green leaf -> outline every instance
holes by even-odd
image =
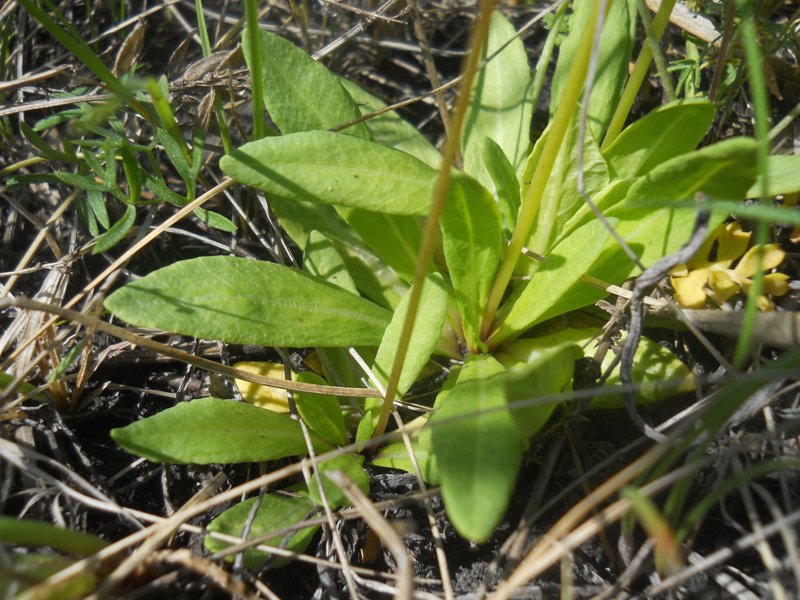
[[[492,16],[484,57],[500,52],[477,73],[465,122],[462,138],[462,148],[464,159],[464,170],[488,188],[493,182],[483,160],[484,139],[489,138],[496,142],[516,170],[526,156],[530,145],[530,124],[532,112],[530,70],[525,49],[513,26],[500,12],[495,12]]]
[[[628,75],[628,67],[634,40],[636,15],[635,2],[631,0],[619,1],[610,2],[601,35],[597,72],[594,79],[588,109],[588,124],[596,139],[602,139],[622,92],[623,87]],[[561,100],[562,92],[570,69],[583,36],[589,34],[591,30],[587,29],[587,20],[591,13],[594,0],[576,0],[573,5],[574,13],[570,20],[570,31],[566,39],[561,43],[557,64],[552,83],[550,114],[552,118]]]
[[[437,173],[424,163],[406,153],[355,137],[323,131],[310,131],[263,139],[248,143],[221,159],[220,166],[225,173],[242,183],[285,198],[345,206],[390,214],[424,216],[429,210],[432,181]]]
[[[781,194],[788,194],[800,191],[800,156],[796,155],[773,155],[768,157],[767,170],[768,175],[767,196],[775,196]],[[759,198],[762,193],[762,175],[759,173],[757,180],[747,192],[747,197]]]
[[[501,220],[498,208],[490,193],[475,180],[466,175],[454,173],[448,198],[440,223],[442,231],[444,252],[457,303],[462,316],[464,333],[469,349],[477,349],[480,344],[481,325],[489,291],[500,260],[503,247],[503,239]]]
[[[79,556],[88,556],[99,551],[108,545],[106,541],[93,535],[28,519],[22,519],[0,515],[0,541],[7,544],[20,545],[31,547],[44,546],[60,551]]]
[[[136,216],[136,209],[133,205],[128,205],[123,216],[98,239],[92,250],[92,254],[98,254],[108,250],[124,239],[133,226]]]
[[[401,372],[397,387],[397,394],[402,397],[416,380],[429,360],[441,337],[447,313],[448,296],[441,276],[434,273],[426,277],[421,295],[413,331],[408,346],[408,351]],[[372,366],[372,371],[383,384],[387,383],[397,353],[399,340],[407,312],[410,295],[410,291],[404,297],[393,314],[392,321],[386,329]],[[382,398],[367,398],[364,405],[365,413],[358,425],[356,440],[360,442],[369,439],[374,432],[383,402]]]
[[[356,454],[346,454],[321,463],[317,466],[318,472],[314,474],[309,482],[309,497],[316,505],[324,505],[319,490],[319,473],[322,477],[322,483],[327,501],[332,509],[336,509],[351,503],[340,487],[325,476],[325,472],[341,471],[357,485],[360,490],[366,494],[369,494],[369,477],[363,468],[364,456]]]
[[[259,462],[305,454],[308,452],[299,423],[287,415],[263,409],[244,403],[213,398],[205,398],[178,404],[174,407],[125,427],[111,430],[111,436],[124,450],[154,462],[192,464]],[[320,441],[315,441],[316,450],[323,451],[330,447]]]
[[[332,242],[323,234],[318,231],[311,231],[304,249],[303,269],[311,275],[317,278],[328,282],[354,294],[358,293],[355,283],[349,273],[344,260]]]
[[[194,214],[203,222],[211,227],[220,231],[232,233],[236,231],[237,229],[236,225],[229,219],[215,212],[198,208],[194,210]]]
[[[278,217],[280,223],[297,245],[305,251],[311,231],[318,230],[330,240],[344,259],[350,274],[360,292],[378,304],[387,308],[394,308],[408,288],[408,284],[400,278],[395,271],[374,254],[359,237],[352,228],[347,225],[332,206],[314,204],[307,202],[288,200],[272,196],[270,200],[270,208]]]
[[[308,427],[322,438],[333,444],[341,446],[348,442],[348,436],[341,408],[338,399],[332,396],[320,394],[310,394],[302,392],[294,392],[293,397],[299,414]],[[325,385],[328,383],[317,375],[311,372],[303,372],[298,374],[296,378],[299,382]]]
[[[537,355],[529,354],[525,360],[510,367],[506,385],[507,399],[513,411],[525,439],[529,439],[541,429],[549,419],[557,405],[556,401],[546,402],[538,402],[532,406],[515,407],[512,403],[519,402],[528,402],[571,390],[576,361],[583,357],[583,353],[579,345],[569,340],[552,340],[550,346],[542,347]]]
[[[371,463],[376,466],[399,469],[411,473],[415,472],[404,443],[399,442],[382,447]],[[428,444],[417,442],[412,442],[412,447],[415,459],[421,475],[425,482],[432,484],[440,480],[435,457]]]
[[[535,228],[526,246],[538,252],[547,253],[568,221],[587,205],[578,190],[578,147],[579,119],[572,119],[547,182]],[[608,168],[590,131],[587,130],[583,145],[583,168],[584,191],[592,198],[601,192],[609,182]],[[538,141],[530,157],[523,175],[522,189],[525,194],[531,182],[543,145],[542,141]]]
[[[515,226],[520,207],[520,184],[516,177],[514,169],[500,147],[490,138],[484,138],[483,160],[494,186],[494,195],[499,208],[503,223],[503,228],[509,237]]]
[[[431,418],[427,427],[431,428],[432,447],[437,460],[440,473],[442,495],[449,519],[461,535],[474,542],[485,542],[494,532],[508,505],[526,444],[514,415],[507,407],[505,369],[490,355],[475,355],[468,358],[456,384],[449,392],[441,407]]]
[[[557,245],[539,266],[528,283],[521,291],[513,294],[501,311],[508,310],[508,314],[502,318],[500,325],[490,339],[490,343],[494,346],[519,335],[537,323],[553,317],[590,304],[606,295],[606,291],[593,288],[579,279],[590,270],[606,247],[610,235],[601,221],[594,220],[581,227]]]
[[[329,72],[327,68],[288,41],[272,33],[261,31],[262,68],[264,75],[264,102],[272,120],[284,134],[314,130],[326,130],[358,118],[360,114],[357,106],[348,93],[344,90],[336,76]],[[347,128],[344,133],[368,139],[369,133],[363,123]],[[249,56],[249,39],[244,36],[245,56]]]
[[[338,212],[357,233],[377,256],[396,271],[400,276],[409,281],[413,279],[417,261],[417,256],[421,240],[421,232],[416,220],[412,217],[399,215],[392,215],[357,209],[340,208]]]
[[[643,337],[636,352],[632,374],[633,380],[642,387],[637,391],[637,401],[642,404],[656,401],[694,389],[693,377],[689,369],[668,350],[657,343]],[[511,370],[514,364],[527,364],[538,361],[555,346],[568,343],[587,348],[587,354],[592,355],[597,337],[604,325],[600,321],[588,327],[581,319],[570,317],[570,327],[563,327],[560,323],[552,326],[544,325],[545,329],[532,338],[518,339],[504,347],[498,359]],[[621,386],[617,356],[612,352],[607,352],[601,366],[603,374],[614,367],[604,384],[605,388]],[[610,395],[602,393],[592,399],[591,408],[622,408],[624,401],[622,393]],[[621,346],[624,342],[624,338],[617,343]]]
[[[373,141],[405,152],[414,156],[433,168],[438,169],[441,162],[441,155],[420,132],[417,128],[400,117],[395,110],[369,119],[365,123]],[[353,82],[342,78],[339,81],[357,105],[361,114],[366,115],[377,111],[385,107],[385,103]]]
[[[713,119],[715,110],[713,103],[705,99],[681,100],[664,105],[657,108],[625,129],[604,153],[606,159],[616,178],[629,178],[641,176],[670,159],[693,150],[705,135]]]
[[[409,343],[407,355],[398,384],[398,395],[404,395],[415,381],[430,358],[441,337],[447,311],[447,293],[441,276],[435,273],[428,276],[425,280],[421,295],[413,332]],[[372,369],[375,374],[383,383],[387,383],[398,347],[399,338],[406,315],[410,293],[407,294],[396,309],[380,343]]]
[[[390,316],[387,311],[364,299],[304,273],[277,264],[231,257],[204,257],[176,263],[126,285],[109,296],[105,302],[106,308],[123,320],[139,326],[158,328],[196,337],[221,340],[233,343],[288,347],[374,345],[380,341]]]
[[[72,576],[60,580],[57,587],[46,582],[50,577],[74,564],[75,560],[52,554],[7,552],[4,561],[3,569],[0,573],[0,597],[21,600],[68,600],[84,598],[96,589],[98,578],[91,569],[84,568]]]
[[[268,493],[263,496],[251,524],[247,539],[257,539],[289,528],[309,518],[316,506],[306,498],[275,493]],[[241,537],[258,498],[249,498],[225,511],[209,523],[208,531],[237,537]],[[279,547],[298,553],[305,551],[319,527],[317,524],[293,532],[289,532],[266,539],[259,545]],[[246,568],[257,571],[272,554],[249,547],[244,553],[244,564]],[[230,544],[207,535],[203,541],[207,552],[216,553],[228,548]],[[290,558],[277,557],[269,566],[275,568],[290,563]],[[230,555],[227,560],[233,560],[234,555]]]

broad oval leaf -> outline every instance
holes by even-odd
[[[767,196],[771,196],[794,193],[800,191],[800,155],[773,155],[768,157],[767,170]],[[760,173],[757,180],[747,193],[747,197],[760,197],[762,193],[762,176]]]
[[[469,357],[454,387],[449,391],[445,400],[426,426],[430,428],[432,447],[437,460],[443,498],[449,519],[460,534],[474,542],[485,542],[494,532],[496,526],[505,512],[513,491],[522,456],[527,444],[512,413],[507,407],[505,370],[491,355],[475,355]]]
[[[358,293],[356,285],[348,271],[345,261],[331,240],[322,233],[316,230],[312,230],[309,235],[304,250],[303,269],[314,277],[327,281],[332,284],[354,294]]]
[[[512,24],[498,11],[492,15],[484,57],[489,57],[497,53],[477,74],[472,90],[470,104],[465,120],[462,142],[464,158],[464,170],[486,186],[491,186],[492,181],[483,159],[483,145],[486,138],[492,139],[504,152],[512,166],[516,169],[526,157],[530,143],[530,125],[532,110],[530,69],[525,49]]]
[[[305,550],[319,527],[314,525],[293,532],[285,530],[307,519],[315,509],[315,505],[305,497],[268,493],[263,496],[251,522],[251,512],[259,498],[249,498],[225,511],[209,523],[207,530],[240,538],[249,523],[248,539],[262,538],[273,532],[285,532],[264,540],[260,545],[280,547],[299,553]],[[244,553],[244,564],[246,568],[254,570],[261,568],[272,554],[253,548],[248,548]],[[220,552],[231,545],[224,541],[206,535],[204,542],[205,549],[212,553]],[[291,560],[284,557],[277,557],[269,566],[275,568],[286,564]],[[227,559],[232,560],[235,555],[230,555]]]
[[[264,95],[263,100],[271,118],[283,134],[314,130],[326,130],[358,118],[360,114],[358,107],[333,74],[325,67],[289,41],[269,32],[261,31],[262,70],[264,74]],[[363,122],[342,130],[347,134],[369,139],[369,133]],[[249,36],[244,36],[245,56],[249,57],[248,47]]]
[[[308,453],[299,423],[288,416],[243,403],[213,398],[204,398],[178,404],[174,407],[125,427],[111,430],[111,437],[126,451],[158,463],[201,464],[256,462],[272,460]],[[317,452],[331,448],[322,441],[314,441]]]
[[[159,270],[114,292],[105,301],[106,308],[123,320],[138,326],[158,328],[187,335],[236,343],[287,347],[377,345],[390,318],[389,312],[362,298],[301,272],[273,263],[230,257],[204,257],[180,262]]]
[[[418,159],[404,152],[351,136],[324,131],[309,131],[281,136],[264,138],[244,145],[220,160],[222,170],[237,181],[283,198],[351,207],[389,214],[423,216],[429,212],[432,184],[436,171]]]
[[[458,307],[461,314],[464,333],[468,347],[474,351],[480,344],[480,330],[489,291],[501,257],[503,237],[501,219],[497,205],[489,192],[475,180],[463,174],[454,174],[448,198],[440,222],[443,238],[443,248]]]
[[[626,128],[603,154],[616,178],[631,178],[643,175],[659,165],[675,157],[693,150],[705,135],[714,117],[714,104],[705,99],[698,98],[673,102],[659,107]]]

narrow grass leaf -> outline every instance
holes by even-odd
[[[268,493],[262,497],[251,523],[250,516],[259,498],[249,498],[228,509],[211,521],[207,527],[209,531],[241,538],[249,524],[247,539],[263,538],[273,532],[284,532],[273,537],[269,537],[258,545],[279,547],[295,552],[302,553],[308,546],[319,527],[314,525],[294,531],[287,529],[309,518],[316,508],[313,503],[305,497],[274,493]],[[290,559],[272,555],[267,552],[249,547],[244,553],[244,567],[253,570],[259,570],[271,556],[276,559],[268,565],[275,568],[288,564]],[[225,550],[230,544],[207,535],[204,539],[204,545],[207,551],[213,553]],[[228,561],[233,561],[235,554],[227,556]]]
[[[355,137],[324,131],[310,131],[263,139],[249,143],[221,159],[220,166],[225,173],[241,183],[284,198],[351,207],[390,214],[424,216],[429,210],[431,185],[436,173],[431,167],[406,153]]]
[[[468,347],[474,350],[479,347],[481,324],[489,292],[503,249],[503,236],[500,212],[492,196],[480,183],[465,174],[454,174],[448,198],[440,223],[443,239],[444,252],[457,303],[461,314],[464,333]]]
[[[109,544],[105,540],[90,534],[29,519],[22,519],[0,515],[0,541],[7,544],[34,547],[43,546],[59,551],[79,556],[88,556],[99,551]]]
[[[188,402],[182,402],[171,408],[122,428],[111,430],[111,437],[126,451],[157,463],[199,464],[260,462],[304,454],[308,452],[299,423],[289,416],[238,402],[213,398],[204,398]],[[315,444],[317,450],[324,451],[329,446],[318,440]]]
[[[105,304],[110,311],[123,320],[139,326],[154,327],[187,335],[236,343],[286,347],[375,345],[380,341],[391,313],[366,300],[304,273],[277,264],[231,257],[203,257],[177,263],[159,270],[116,291],[107,298]]]

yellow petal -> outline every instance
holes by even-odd
[[[789,291],[789,276],[783,273],[772,273],[764,276],[763,281],[763,292],[771,296],[782,296]]]
[[[740,287],[740,283],[737,276],[731,270],[712,270],[709,276],[709,286],[714,292],[715,297],[720,304],[727,302],[733,296],[739,292]]]
[[[709,273],[707,269],[699,269],[690,272],[686,277],[675,277],[671,278],[671,283],[675,292],[675,297],[679,304],[686,308],[700,308],[705,305],[706,297],[705,286]]]
[[[245,401],[256,406],[277,412],[285,413],[289,412],[287,391],[283,389],[270,387],[252,383],[239,379],[234,380]],[[233,364],[235,368],[257,375],[285,380],[284,368],[283,364],[268,362],[246,361]]]
[[[742,231],[740,222],[733,222],[724,226],[724,230],[720,235],[718,239],[718,245],[716,257],[716,263],[726,267],[730,266],[733,261],[741,256],[746,252],[751,236],[750,232],[746,232]]]
[[[776,244],[767,244],[763,246],[754,246],[743,256],[734,270],[739,276],[750,279],[756,272],[758,266],[760,266],[762,271],[770,270],[778,266],[785,259],[785,252]],[[761,264],[758,265],[758,261],[759,253],[761,256]]]
[[[688,263],[688,267],[693,270],[703,268],[710,265],[709,256],[711,250],[718,237],[724,231],[721,225],[705,241]]]
[[[686,277],[689,273],[689,269],[687,264],[679,264],[669,270],[670,277]]]
[[[774,310],[774,304],[771,299],[763,295],[761,295],[756,299],[756,303],[759,310],[766,312]]]

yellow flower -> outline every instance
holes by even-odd
[[[717,305],[722,305],[739,293],[748,294],[752,285],[752,277],[756,274],[759,262],[762,271],[769,271],[779,266],[786,256],[776,243],[748,248],[751,234],[741,230],[741,225],[734,222],[720,227],[708,239],[697,253],[687,264],[679,265],[670,271],[670,280],[674,290],[676,299],[681,306],[688,308],[703,308],[710,297]],[[762,310],[772,310],[774,306],[769,296],[781,296],[788,291],[788,276],[781,273],[769,273],[763,277],[762,295],[757,298],[757,305]],[[734,268],[729,268],[738,258],[738,262]]]

